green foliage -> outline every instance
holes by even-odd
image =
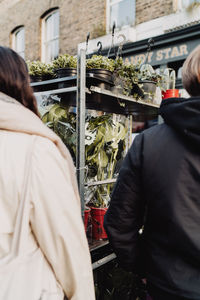
[[[121,121],[117,121],[113,119],[112,115],[103,115],[95,117],[88,116],[86,120],[85,135],[85,161],[87,169],[86,176],[86,182],[99,181],[113,178],[116,171],[117,164],[123,158],[125,150],[125,141],[127,130],[123,123]],[[59,104],[56,104],[51,107],[49,111],[43,115],[42,119],[44,123],[58,134],[68,148],[75,162],[76,152],[76,114],[67,111],[69,110]],[[102,185],[86,188],[86,200],[97,207],[107,207],[110,196],[111,189],[114,184],[108,184],[106,185]]]
[[[138,65],[128,64],[123,63],[122,61],[118,60],[116,71],[118,77],[119,76],[123,83],[124,94],[126,95],[130,95],[132,91],[133,85],[134,84],[138,84],[139,78],[138,76],[139,72],[139,67]]]
[[[147,80],[148,81],[152,81],[156,83],[158,86],[161,79],[161,75],[156,73],[152,66],[149,64],[144,64],[140,66],[138,77],[139,81],[143,81]]]
[[[142,81],[153,81],[158,86],[160,86],[160,84],[162,77],[160,74],[157,74],[151,65],[147,64],[140,65],[140,62],[134,65],[135,64],[125,64],[122,59],[123,58],[117,58],[115,62],[115,73],[116,75],[115,84],[119,84],[119,85],[123,86],[123,93],[128,96],[131,95],[136,99],[140,99],[142,94],[146,93],[143,89]],[[150,100],[153,96],[149,93],[148,92]]]
[[[61,68],[77,68],[77,58],[73,56],[68,54],[63,54],[65,55],[60,55],[57,59],[53,60],[52,63],[53,67],[55,70]]]
[[[123,67],[124,63],[122,57],[117,57],[114,62],[115,71],[116,70],[121,69]]]
[[[54,75],[53,70],[53,68],[51,63],[47,64],[40,61],[26,61],[27,64],[29,75],[34,76],[50,75],[52,76]]]
[[[49,64],[45,64],[43,67],[42,74],[45,75],[51,75],[53,78],[55,76],[53,68],[52,63],[47,63]]]
[[[123,124],[119,121],[115,121],[112,117],[112,115],[104,115],[97,117],[88,117],[86,124],[87,130],[91,132],[91,134],[95,135],[95,139],[90,145],[86,145],[85,151],[86,155],[86,164],[88,168],[87,181],[100,181],[113,178],[115,173],[115,169],[118,161],[123,158],[125,147],[125,141],[127,130]],[[87,198],[90,196],[90,199],[86,200],[90,200],[94,206],[99,207],[107,207],[109,202],[111,189],[113,185],[111,183],[106,185],[102,185],[96,186],[92,188],[92,193],[90,189],[87,194]]]
[[[54,104],[50,109],[50,110],[43,115],[42,120],[43,122],[57,134],[58,134],[68,148],[71,154],[74,161],[75,163],[76,143],[76,115],[73,113],[69,113],[67,108],[59,104]]]
[[[48,64],[38,61],[27,61],[28,71],[29,71],[29,75],[34,76],[51,75],[53,78],[55,75],[54,70],[61,68],[76,68],[77,66],[77,58],[74,57],[67,54],[63,55],[61,55],[56,59],[52,61],[52,62]]]
[[[43,64],[39,61],[28,61],[26,62],[27,64],[29,75],[35,76],[33,75],[41,76],[42,74],[42,70],[41,65]]]
[[[93,55],[92,57],[86,60],[86,68],[90,69],[94,68],[99,69],[103,69],[108,70],[112,72],[113,72],[115,67],[115,63],[113,59],[110,59],[104,56],[98,55]]]

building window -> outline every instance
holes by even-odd
[[[12,32],[12,49],[14,50],[20,55],[24,58],[25,58],[25,30],[23,26],[19,27]]]
[[[107,31],[110,32],[114,23],[115,23],[116,27],[120,29],[124,27],[124,26],[128,26],[134,24],[135,20],[135,0],[107,0]]]
[[[58,57],[59,53],[59,9],[52,11],[46,15],[45,16],[42,20],[42,61],[47,62],[49,62],[54,59]]]

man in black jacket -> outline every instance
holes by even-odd
[[[119,176],[112,195],[110,206],[106,215],[104,224],[111,244],[122,267],[130,271],[136,272],[142,268],[141,259],[143,251],[143,263],[145,267],[145,275],[149,292],[154,300],[200,300],[200,45],[188,56],[184,64],[182,73],[183,85],[192,97],[187,99],[181,98],[164,99],[161,105],[160,113],[165,122],[146,130],[136,137],[121,167]],[[142,237],[138,232],[143,225],[144,227]]]

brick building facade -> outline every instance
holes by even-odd
[[[51,9],[58,7],[60,14],[60,53],[69,52],[75,52],[78,44],[84,40],[88,30],[92,29],[97,24],[102,24],[104,21],[105,6],[104,1],[94,0],[51,0],[45,0],[41,1],[37,0],[20,0],[16,1],[8,0],[0,0],[0,28],[1,26],[0,41],[1,45],[7,46],[11,46],[11,34],[14,29],[21,25],[25,26],[25,56],[29,59],[40,59],[41,55],[41,18],[43,14]],[[8,5],[10,1],[12,5]]]
[[[141,0],[137,0],[136,3],[136,24],[138,24],[164,16],[173,13],[175,8],[173,0],[159,1],[161,0],[149,0],[145,1]]]
[[[85,41],[87,33],[90,32],[90,37],[94,38],[100,35],[106,35],[106,18],[107,0],[45,0],[41,1],[37,0],[0,0],[0,25],[1,29],[0,38],[0,44],[6,46],[12,46],[12,42],[11,39],[13,30],[20,26],[24,26],[25,32],[25,58],[30,60],[37,59],[41,59],[41,19],[44,14],[55,8],[59,8],[60,19],[59,30],[59,53],[76,53],[78,44]],[[136,0],[135,5],[135,23],[130,27],[134,28],[135,25],[173,13],[174,9],[174,0]]]

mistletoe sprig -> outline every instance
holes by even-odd
[[[86,68],[91,69],[91,68],[102,69],[108,70],[112,72],[113,72],[115,67],[115,63],[113,59],[110,59],[104,56],[98,55],[93,55],[92,57],[86,60]]]
[[[68,54],[63,54],[65,55],[60,55],[57,59],[53,60],[52,65],[55,70],[61,68],[77,68],[77,58],[73,56]]]

